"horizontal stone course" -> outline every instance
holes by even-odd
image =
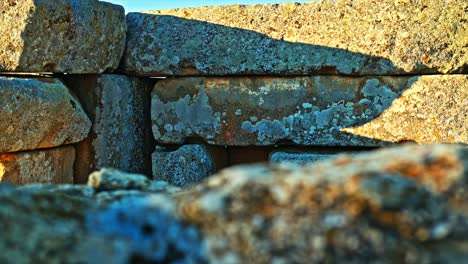
[[[118,67],[124,48],[126,31],[125,13],[123,7],[95,0],[24,0],[20,1],[0,1],[0,72],[32,72],[77,73],[101,73],[107,70],[111,71]]]
[[[420,143],[468,143],[466,109],[468,109],[468,75],[432,75],[430,76],[401,76],[347,77],[325,76],[285,78],[261,77],[234,77],[230,78],[206,77],[172,78],[160,81],[155,86],[152,93],[152,128],[155,139],[160,143],[181,144],[188,138],[201,138],[210,144],[238,146],[255,145],[262,146],[280,144],[333,146],[379,146],[402,141],[414,141]]]
[[[0,154],[0,182],[5,182],[13,184],[30,184],[34,183],[61,184],[72,184],[74,180],[73,177],[73,168],[75,160],[75,150],[73,146],[67,146],[58,148],[25,152]]]
[[[308,3],[289,3],[269,5],[235,5],[152,11],[141,13],[131,13],[127,15],[128,31],[127,45],[122,65],[126,72],[142,76],[221,75],[299,75],[322,74],[366,75],[445,73],[468,72],[468,27],[467,2],[454,0],[444,1],[435,0],[421,1],[378,1],[368,0],[354,1],[342,0],[334,1],[330,0]]]
[[[5,152],[12,152],[54,147],[66,144],[76,143],[84,139],[87,135],[91,126],[91,122],[82,108],[78,100],[71,94],[66,86],[57,79],[51,78],[24,78],[0,77],[0,153]]]

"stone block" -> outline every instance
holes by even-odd
[[[118,66],[124,49],[126,30],[125,13],[123,7],[95,0],[27,0],[23,1],[0,1],[0,72],[45,72],[82,74],[87,73],[101,73],[107,70],[111,71]]]
[[[300,165],[304,165],[313,163],[319,161],[323,160],[336,158],[339,154],[321,153],[313,153],[297,152],[277,151],[272,153],[270,157],[270,163],[292,163]]]
[[[73,146],[64,146],[64,147],[26,152],[8,153],[0,154],[0,181],[19,185],[37,183],[60,184],[72,184],[74,180],[73,177],[73,168],[75,160],[75,150]]]
[[[55,147],[66,144],[76,143],[86,138],[91,126],[91,122],[82,108],[79,102],[70,92],[64,84],[57,79],[51,78],[26,78],[0,77],[0,153],[5,152],[12,152]]]
[[[92,128],[88,138],[77,146],[77,158],[78,162],[75,168],[76,179],[78,183],[86,183],[90,173],[101,168],[113,168],[128,172],[149,175],[151,170],[151,133],[149,129],[149,86],[147,81],[139,78],[120,75],[105,74],[97,76],[90,76],[86,75],[67,77],[67,83],[76,93],[93,122]]]
[[[377,76],[359,77],[325,76],[284,78],[266,77],[201,77],[169,78],[158,82],[153,89],[151,114],[153,135],[158,142],[169,144],[181,144],[188,138],[198,138],[215,145],[244,146],[252,145],[263,146],[278,144],[316,146],[380,146],[403,141],[414,141],[422,144],[431,143],[468,143],[467,120],[466,109],[468,109],[468,75],[431,75],[429,76]]]
[[[466,11],[468,7],[467,1],[450,0],[446,1],[435,0],[419,1],[330,0],[305,3],[289,3],[266,5],[235,5],[152,11],[141,13],[131,13],[127,15],[128,30],[127,45],[122,65],[128,73],[144,76],[220,75],[308,75],[315,74],[370,75],[444,73],[467,73],[468,53],[468,23]]]
[[[161,180],[166,181],[176,186],[182,187],[194,184],[213,174],[213,161],[205,147],[202,145],[190,144],[188,145],[184,145],[174,150],[166,149],[163,147],[157,147],[152,156],[152,162],[153,178],[156,180]]]

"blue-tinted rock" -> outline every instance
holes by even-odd
[[[178,220],[174,214],[176,206],[175,201],[162,195],[154,195],[141,198],[128,198],[110,205],[107,209],[92,215],[88,219],[87,224],[89,229],[92,234],[111,239],[117,237],[130,243],[125,249],[129,262],[172,263],[207,263],[207,257],[206,246],[201,233],[193,226],[185,224]]]
[[[213,173],[213,161],[205,147],[203,145],[192,144],[188,145],[184,145],[175,150],[169,150],[158,146],[152,156],[153,172],[153,179],[160,180],[166,181],[173,185],[182,187],[198,183]]]

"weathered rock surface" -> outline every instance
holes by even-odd
[[[82,231],[87,212],[93,205],[90,199],[68,194],[68,190],[61,193],[60,189],[69,189],[65,186],[50,191],[45,185],[33,190],[28,189],[12,188],[2,184],[0,188],[0,222],[1,220],[0,231],[2,235],[0,239],[0,263],[72,263],[80,254],[73,254],[77,246],[77,241],[83,241],[86,237]]]
[[[128,190],[133,184],[131,180],[135,176],[119,173],[119,177],[132,184],[113,186],[117,189],[94,189],[89,186],[79,185],[31,185],[15,188],[0,184],[0,221],[2,221],[0,243],[0,263],[142,263],[145,257],[150,260],[171,263],[179,259],[184,259],[191,252],[197,260],[202,251],[203,244],[199,242],[198,231],[189,225],[181,223],[170,209],[174,207],[175,202],[165,195],[163,184],[158,183],[159,190],[146,189],[142,191]]]
[[[374,146],[403,141],[415,141],[419,143],[468,143],[466,108],[468,110],[468,75],[432,75],[431,76],[395,77],[390,76],[362,77],[348,77],[326,76],[284,78],[262,77],[233,77],[229,78],[201,77],[171,78],[159,81],[153,89],[151,112],[153,134],[157,141],[163,143],[182,143],[188,138],[198,137],[211,144],[226,145],[271,145],[282,143],[305,145],[342,146]]]
[[[86,75],[67,77],[66,82],[78,96],[93,123],[89,137],[77,146],[77,159],[80,160],[75,172],[78,183],[86,183],[88,175],[95,170],[107,167],[116,168],[127,172],[151,175],[151,161],[150,157],[152,150],[148,143],[152,137],[148,127],[149,113],[149,87],[147,81],[139,78],[129,77],[122,75],[103,74],[99,76],[90,76]]]
[[[67,146],[58,148],[25,152],[0,154],[0,181],[15,184],[47,183],[54,184],[71,184],[74,182],[73,175],[73,167],[75,160],[75,150],[73,146]]]
[[[421,143],[436,143],[440,142],[457,143],[468,143],[468,75],[454,75],[452,76],[426,76],[422,77],[402,93],[401,97],[394,101],[391,106],[387,109],[375,119],[358,126],[350,128],[344,128],[342,131],[364,137],[394,142],[403,141],[415,141]]]
[[[76,74],[83,73],[99,73],[117,68],[124,50],[126,26],[124,9],[120,6],[95,0],[26,0],[24,1],[1,1],[0,7],[0,72],[37,72],[72,73]]]
[[[37,149],[40,148],[49,148],[72,143],[78,142],[86,138],[91,126],[91,122],[82,108],[78,100],[72,96],[67,88],[59,80],[51,78],[14,78],[0,77],[0,153],[5,152],[12,152]]]
[[[330,0],[304,4],[291,3],[268,5],[237,5],[154,11],[142,13],[131,13],[127,15],[128,31],[127,46],[123,62],[124,69],[130,73],[144,76],[179,75],[299,75],[322,74],[370,75],[438,73],[451,73],[467,71],[468,55],[468,27],[467,2],[454,0],[444,1],[435,0],[421,1],[377,1],[370,0],[352,1],[342,0],[334,1]]]
[[[198,183],[207,177],[213,174],[213,160],[210,154],[203,145],[195,144],[190,144],[181,146],[175,150],[167,149],[163,147],[157,147],[152,156],[152,163],[153,179],[166,181],[173,185],[182,187],[192,185]]]
[[[468,215],[466,185],[468,174],[468,148],[458,145],[405,145],[362,155],[344,156],[303,167],[292,165],[270,166],[246,166],[225,170],[201,184],[183,192],[155,192],[151,189],[130,190],[132,175],[120,174],[130,185],[114,185],[115,189],[94,189],[89,186],[29,186],[17,188],[0,185],[0,233],[0,262],[5,263],[45,262],[50,263],[174,263],[365,263],[371,261],[378,263],[457,263],[468,257],[467,245]]]

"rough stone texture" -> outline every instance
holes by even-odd
[[[239,5],[153,11],[142,13],[131,13],[127,15],[128,31],[127,46],[123,62],[124,69],[130,73],[145,76],[172,75],[262,75],[299,75],[322,74],[367,75],[441,73],[467,72],[468,58],[468,5],[466,1],[451,0],[403,1],[386,0],[382,1],[366,0],[355,1],[341,0],[330,0],[303,4],[291,3],[268,5]]]
[[[468,143],[468,75],[455,75],[451,76],[426,76],[422,77],[416,82],[397,99],[393,102],[391,107],[387,109],[375,119],[359,126],[351,128],[344,128],[343,131],[352,134],[375,139],[394,142],[403,141],[415,141],[419,143],[436,143],[440,142],[459,143]]]
[[[129,190],[123,184],[107,190],[94,189],[89,186],[72,186],[36,185],[17,188],[0,185],[0,253],[0,263],[243,263],[458,263],[467,257],[468,214],[466,185],[468,174],[468,148],[458,145],[438,145],[420,146],[411,144],[361,155],[345,156],[303,167],[294,165],[268,166],[244,166],[226,170],[191,189],[176,193],[154,192],[150,189]]]
[[[68,146],[59,148],[26,152],[0,154],[0,181],[15,184],[47,183],[60,184],[73,183],[73,167],[75,160],[75,149],[71,146]]]
[[[78,96],[93,123],[89,137],[77,146],[77,159],[80,161],[75,170],[77,183],[86,183],[88,176],[92,171],[107,167],[116,168],[127,172],[151,175],[151,161],[150,157],[152,150],[150,145],[151,135],[148,122],[149,118],[149,86],[146,80],[120,75],[105,74],[97,76],[77,76],[67,77],[66,82]]]
[[[86,222],[92,212],[97,209],[92,192],[85,186],[49,186],[45,185],[14,189],[4,185],[0,185],[0,222],[1,220],[0,231],[2,235],[0,239],[0,263],[102,263],[103,258],[111,263],[130,263],[130,258],[127,254],[131,254],[130,244],[123,240],[113,239],[104,239],[87,231],[87,226]]]
[[[0,71],[15,72],[23,72],[86,73],[99,73],[117,68],[124,49],[126,26],[124,9],[120,6],[95,0],[25,0],[21,1],[1,1],[0,7]]]
[[[42,186],[41,191],[35,190],[31,192],[27,190],[15,189],[2,184],[0,188],[0,219],[0,231],[2,235],[0,239],[0,263],[70,263],[73,257],[78,257],[79,253],[73,256],[73,252],[77,247],[77,241],[84,241],[82,224],[86,215],[86,211],[92,208],[93,204],[78,196],[71,195],[58,191],[58,187],[52,192]]]
[[[181,219],[198,227],[206,239],[211,263],[366,263],[370,261],[374,263],[456,263],[468,256],[467,246],[468,216],[466,204],[466,182],[468,175],[468,149],[463,146],[440,145],[426,146],[409,145],[361,155],[344,156],[305,167],[294,165],[241,167],[225,170],[188,192],[176,197]]]
[[[0,153],[5,152],[12,152],[36,149],[41,148],[49,148],[81,141],[86,137],[92,124],[82,109],[78,100],[72,96],[67,88],[59,80],[51,78],[14,78],[0,77]]]
[[[195,184],[201,181],[205,178],[213,174],[213,160],[206,148],[202,145],[194,144],[190,144],[181,146],[175,150],[166,149],[166,148],[158,146],[152,156],[152,162],[153,179],[166,181],[173,185],[182,187]]]
[[[181,263],[202,263],[198,260],[203,257],[203,244],[200,236],[195,228],[176,219],[173,210],[175,202],[163,194],[153,194],[149,192],[135,191],[140,197],[128,191],[116,189],[105,191],[82,185],[32,185],[19,188],[14,188],[0,184],[0,232],[0,263],[7,263],[146,263],[145,260],[162,263],[173,263],[180,260],[193,258],[194,262],[177,262]]]
[[[468,109],[468,75],[430,75],[432,76],[394,77],[390,76],[362,77],[347,77],[325,76],[285,78],[261,77],[234,77],[228,78],[206,77],[171,78],[159,81],[153,89],[151,112],[153,136],[160,143],[182,143],[188,138],[199,137],[210,144],[227,145],[261,145],[288,144],[333,146],[375,146],[389,144],[390,142],[413,141],[424,143],[446,142],[451,143],[468,143],[466,109]],[[351,129],[362,125],[363,129]]]
[[[144,189],[149,187],[151,183],[149,179],[145,175],[123,173],[117,170],[113,169],[102,169],[89,175],[88,185],[94,188],[102,190],[123,189]]]
[[[208,259],[203,235],[193,226],[177,219],[175,201],[169,197],[153,195],[141,198],[127,198],[119,202],[111,204],[107,210],[103,210],[91,216],[87,222],[88,227],[92,234],[96,234],[107,239],[117,238],[129,243],[127,247],[122,249],[120,263],[208,263]],[[104,260],[108,260],[107,256]]]

